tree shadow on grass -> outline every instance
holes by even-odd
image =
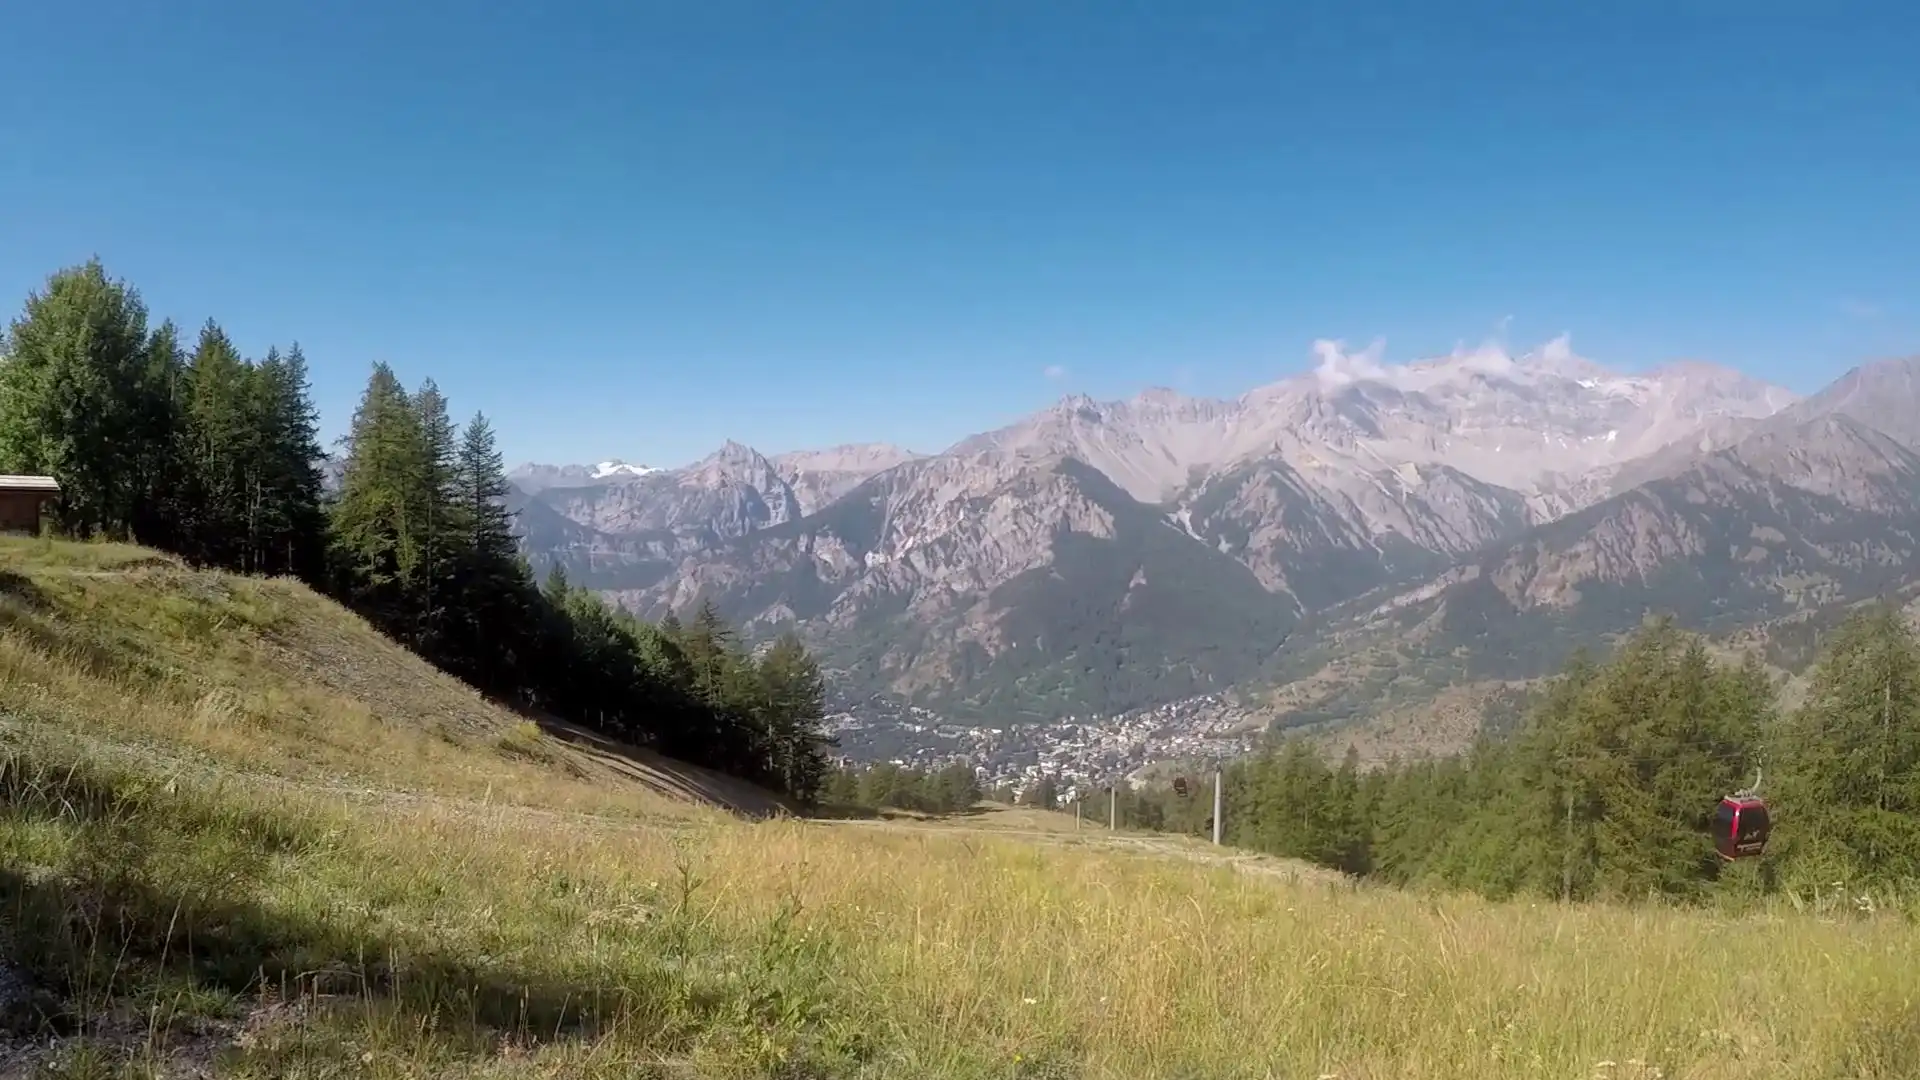
[[[563,1037],[592,1038],[618,1027],[631,1039],[700,1025],[739,1013],[724,991],[691,986],[662,959],[655,967],[624,970],[595,985],[450,954],[427,938],[370,933],[362,919],[333,920],[264,907],[256,895],[272,873],[285,871],[284,855],[325,840],[310,823],[170,796],[152,785],[113,778],[72,763],[37,765],[14,753],[0,760],[0,974],[23,986],[0,997],[0,1027],[15,1035],[68,1034],[109,1005],[157,984],[193,986],[239,996],[265,992],[282,1000],[351,996],[417,1018],[441,1037],[483,1052],[508,1036],[523,1045]],[[56,824],[70,841],[53,866],[33,866],[20,840]]]
[[[853,804],[823,802],[811,810],[807,816],[819,820],[878,820],[889,816],[883,811],[872,807]]]
[[[990,808],[979,804],[953,810],[927,810],[889,806],[877,807],[852,803],[824,802],[807,812],[807,816],[816,820],[901,821],[939,821],[980,817],[992,812]]]
[[[33,649],[76,666],[94,678],[137,678],[152,674],[143,649],[126,640],[105,641],[80,623],[63,617],[59,605],[39,584],[15,571],[0,569],[0,629],[16,634]]]
[[[43,590],[27,576],[11,570],[0,569],[0,596],[29,611],[44,611],[48,606],[48,600]]]

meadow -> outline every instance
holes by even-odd
[[[744,1077],[1063,1078],[1904,1077],[1920,1075],[1920,928],[1899,914],[1505,904],[1360,886],[1325,871],[1018,810],[944,820],[809,821],[750,786],[501,709],[297,583],[195,571],[139,547],[0,540],[0,1005],[0,1073],[52,1077]]]

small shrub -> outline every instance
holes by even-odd
[[[495,747],[508,756],[521,758],[540,763],[551,763],[555,756],[547,744],[545,736],[536,723],[524,720],[514,724],[495,739]]]

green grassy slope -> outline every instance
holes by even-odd
[[[609,746],[573,746],[525,724],[409,658],[339,609],[295,585],[188,572],[138,549],[0,542],[0,1074],[53,1076],[690,1077],[1896,1077],[1920,1057],[1920,1001],[1910,971],[1920,932],[1903,919],[1537,907],[1374,891],[1185,843],[1072,830],[1071,820],[831,823],[725,814],[716,798],[762,814],[778,808],[743,786]]]

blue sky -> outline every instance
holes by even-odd
[[[1799,2],[1274,4],[1032,0],[467,4],[436,0],[286,4],[103,0],[88,5],[13,4],[0,18],[0,295],[11,309],[53,269],[95,254],[186,327],[216,316],[251,353],[297,338],[308,352],[329,436],[343,429],[372,361],[389,360],[409,383],[432,374],[460,412],[487,411],[510,459],[691,461],[730,436],[767,450],[881,439],[928,451],[1074,392],[1121,397],[1153,384],[1225,396],[1311,367],[1314,338],[1385,339],[1388,359],[1405,360],[1485,339],[1505,317],[1517,347],[1569,332],[1582,355],[1628,370],[1686,357],[1725,362],[1807,392],[1861,360],[1920,350],[1920,81],[1911,50],[1920,22],[1909,6]]]

